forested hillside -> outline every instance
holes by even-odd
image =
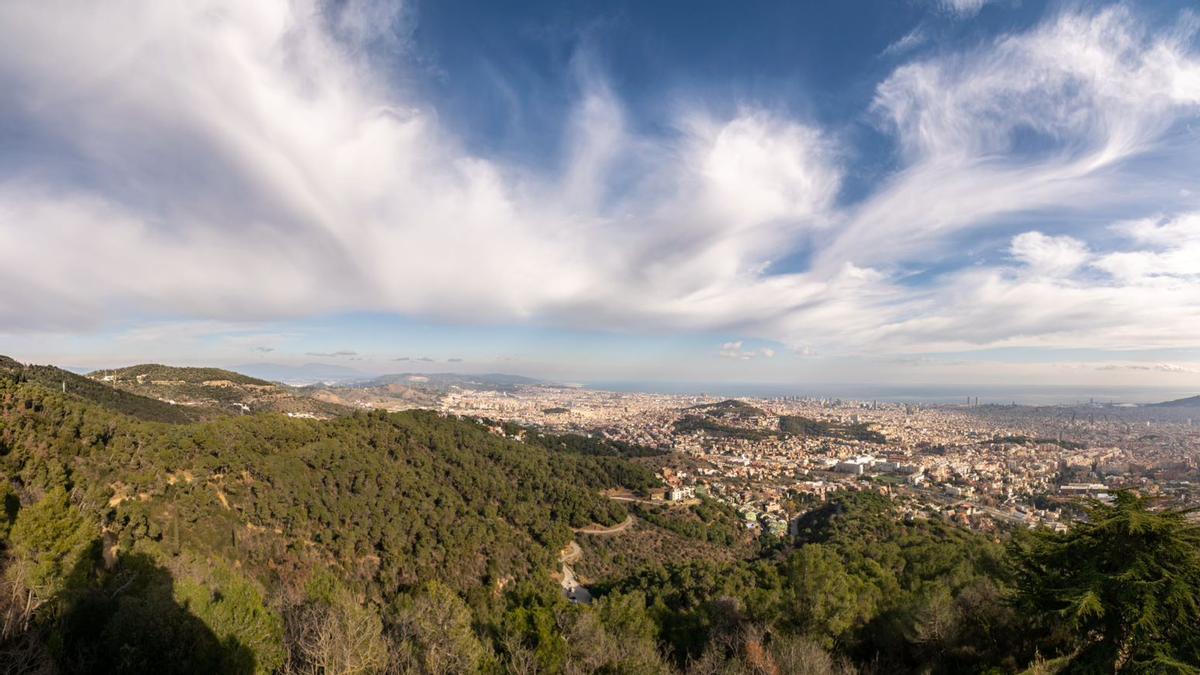
[[[277,412],[324,418],[348,414],[351,408],[315,398],[308,390],[277,384],[219,368],[174,367],[156,364],[143,364],[125,368],[95,371],[87,375],[89,379],[130,393],[164,402],[189,412],[191,419],[203,419],[254,412]]]
[[[117,393],[79,397],[11,365],[0,369],[0,624],[0,662],[10,672],[643,673],[1020,672],[1034,664],[1042,672],[1194,672],[1200,649],[1194,627],[1200,619],[1200,535],[1184,514],[1155,512],[1147,501],[1126,494],[1113,506],[1094,505],[1089,524],[1066,534],[1030,534],[1002,543],[935,521],[904,522],[885,496],[844,493],[801,518],[796,540],[747,543],[732,512],[708,501],[678,510],[636,505],[638,532],[658,538],[656,547],[636,557],[605,543],[591,606],[569,604],[557,584],[558,554],[583,526],[622,524],[631,511],[600,494],[605,490],[643,491],[657,481],[634,457],[654,451],[575,436],[562,437],[424,412],[359,413],[324,421],[261,414],[175,424],[140,419]]]
[[[179,367],[156,364],[141,364],[129,367],[94,371],[89,376],[96,379],[118,383],[129,382],[168,382],[198,385],[222,382],[233,384],[270,387],[273,383],[221,368],[199,367]]]
[[[199,420],[211,415],[215,412],[198,408],[193,409],[177,406],[149,397],[121,390],[95,381],[86,377],[50,365],[24,365],[8,357],[0,357],[0,374],[21,380],[38,383],[49,389],[65,390],[70,396],[80,398],[100,405],[110,410],[134,417],[141,420],[174,423],[185,423]]]

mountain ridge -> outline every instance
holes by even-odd
[[[232,370],[210,367],[194,367],[172,366],[155,363],[146,363],[117,368],[96,370],[86,374],[90,378],[104,381],[111,380],[116,381],[130,379],[142,381],[152,379],[177,381],[193,384],[225,380],[239,384],[263,386],[273,384],[268,381],[252,377]]]
[[[455,373],[443,372],[429,373],[405,372],[385,374],[355,384],[355,386],[383,386],[393,384],[401,384],[409,386],[418,386],[447,388],[453,386],[468,388],[503,390],[513,390],[516,386],[548,384],[541,380],[525,376],[500,373]]]
[[[329,417],[348,414],[351,410],[334,402],[319,400],[296,388],[263,380],[230,370],[210,367],[180,367],[157,364],[139,364],[122,368],[100,370],[89,373],[88,378],[137,395],[203,411],[211,411],[210,416],[233,415],[262,412],[276,412],[296,416]]]
[[[155,398],[105,385],[85,376],[50,365],[23,364],[10,357],[0,355],[0,372],[9,372],[20,378],[37,383],[53,391],[61,390],[65,395],[101,405],[116,412],[145,421],[179,424],[198,421],[211,416],[211,411],[174,405]]]
[[[370,375],[350,367],[333,364],[309,363],[298,365],[292,365],[276,363],[247,363],[228,367],[230,370],[268,381],[288,384],[294,386],[301,386],[324,382],[351,382],[371,377]]]
[[[1151,404],[1147,407],[1174,408],[1200,408],[1200,395]]]

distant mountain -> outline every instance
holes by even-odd
[[[385,375],[361,382],[355,385],[361,387],[376,387],[392,385],[401,385],[421,389],[448,390],[451,386],[466,389],[492,391],[514,391],[518,386],[546,384],[544,381],[517,375],[493,373],[481,374],[433,373],[400,373]]]
[[[1200,395],[1186,398],[1152,404],[1148,407],[1181,408],[1200,408]]]
[[[296,389],[228,370],[213,368],[174,367],[158,364],[143,364],[124,368],[103,370],[90,373],[89,378],[135,394],[182,406],[213,411],[219,415],[240,414],[250,412],[277,412],[309,415],[317,417],[329,417],[345,414],[349,410],[332,403],[317,400]]]
[[[381,408],[389,410],[400,410],[416,408],[437,408],[442,397],[453,390],[512,392],[521,386],[547,384],[533,378],[507,374],[409,373],[394,373],[368,379],[330,384],[315,384],[303,387],[303,394],[317,399],[357,408]]]
[[[370,376],[352,368],[336,365],[311,363],[298,366],[267,363],[232,366],[234,370],[260,379],[292,385],[306,385],[318,383],[346,383],[365,379]]]

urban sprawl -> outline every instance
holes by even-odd
[[[1186,410],[1087,403],[1071,406],[981,405],[970,399],[956,405],[923,405],[803,398],[744,399],[609,392],[550,386],[520,386],[511,391],[453,390],[441,398],[444,413],[516,423],[549,431],[585,434],[671,451],[661,457],[657,469],[667,488],[648,497],[663,500],[717,499],[738,509],[749,529],[783,536],[806,507],[840,490],[872,490],[897,499],[908,518],[944,518],[987,533],[998,528],[1045,526],[1062,529],[1077,514],[1081,496],[1109,499],[1115,489],[1134,489],[1179,504],[1200,504],[1200,473],[1194,448],[1200,447],[1200,431]]]

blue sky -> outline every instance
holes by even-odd
[[[0,351],[24,360],[96,367],[149,360],[220,365],[334,363],[368,372],[411,370],[507,371],[566,380],[1060,384],[1200,387],[1200,18],[1194,2],[1075,3],[1004,0],[914,0],[883,2],[347,2],[207,0],[119,4],[11,2],[0,11],[0,231]]]

